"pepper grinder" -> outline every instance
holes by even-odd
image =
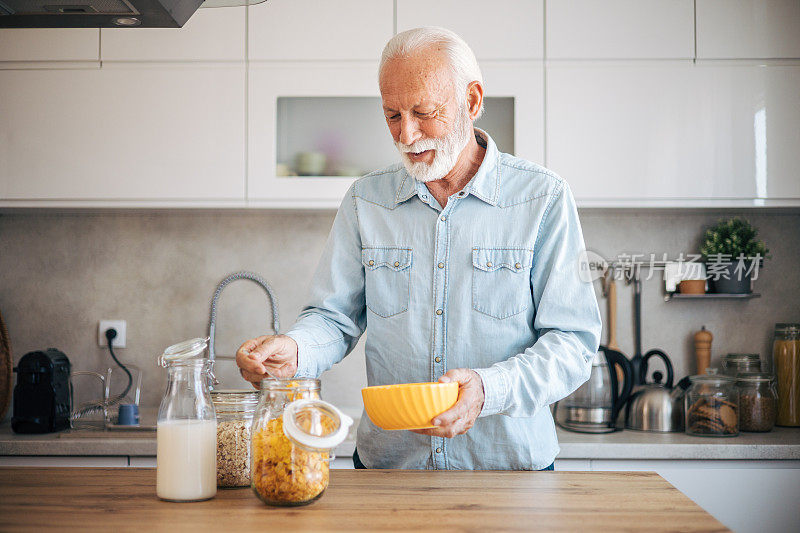
[[[694,343],[698,374],[706,374],[706,369],[710,368],[711,348],[713,337],[712,333],[703,326],[701,327],[703,328],[694,335]]]

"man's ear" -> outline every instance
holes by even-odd
[[[483,104],[483,95],[484,93],[482,83],[476,80],[468,84],[467,89],[467,98],[468,112],[470,117],[473,121],[477,119]]]

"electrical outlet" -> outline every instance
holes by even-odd
[[[107,319],[99,321],[98,332],[98,343],[100,347],[107,347],[107,341],[105,333],[110,327],[116,329],[117,335],[112,342],[114,348],[126,348],[126,332],[127,326],[125,320],[113,320]]]

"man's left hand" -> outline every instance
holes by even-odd
[[[461,368],[451,370],[439,378],[440,383],[457,381],[459,385],[458,399],[453,407],[435,417],[432,422],[437,428],[417,430],[411,430],[416,433],[432,436],[451,438],[458,435],[463,434],[473,426],[482,409],[485,397],[482,380],[479,374],[470,369]]]

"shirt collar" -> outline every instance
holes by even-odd
[[[500,180],[499,171],[499,152],[493,139],[484,131],[478,128],[473,128],[479,143],[484,144],[486,151],[482,162],[476,173],[464,189],[468,193],[495,207],[498,201]],[[427,191],[427,187],[420,183],[421,187],[417,186],[418,182],[404,170],[401,182],[396,192],[395,204],[402,203],[421,191]]]

